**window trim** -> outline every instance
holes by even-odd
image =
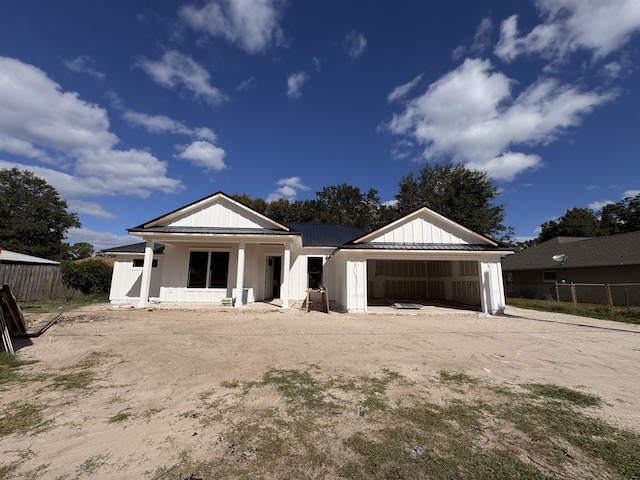
[[[186,289],[196,291],[208,290],[211,291],[226,291],[229,287],[229,281],[231,262],[231,248],[202,249],[198,248],[191,248],[188,255],[187,268]],[[189,267],[191,260],[191,254],[195,252],[206,253],[207,255],[206,274],[204,287],[189,287],[191,273]],[[211,261],[213,253],[225,253],[228,255],[226,287],[210,287],[211,277]]]

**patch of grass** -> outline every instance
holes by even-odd
[[[107,355],[96,352],[92,352],[89,356],[77,364],[67,368],[70,372],[54,375],[52,378],[52,387],[57,390],[88,390],[97,378],[96,374],[92,369],[99,365]]]
[[[149,423],[151,419],[151,417],[155,415],[163,410],[162,408],[152,408],[144,411],[140,416],[145,419],[147,423]]]
[[[9,464],[0,464],[0,480],[7,480],[15,478],[14,473],[20,464],[18,462],[14,462]]]
[[[609,307],[604,305],[582,304],[575,305],[569,302],[558,302],[554,300],[541,300],[510,297],[506,299],[507,304],[515,307],[534,310],[568,314],[593,318],[621,322],[625,323],[640,324],[640,307],[635,307],[628,308],[624,307]]]
[[[76,472],[79,474],[93,475],[108,462],[107,461],[111,455],[105,454],[101,454],[94,456],[88,458],[80,465],[76,468]]]
[[[38,362],[35,360],[25,360],[18,358],[18,357],[7,352],[0,352],[0,385],[7,383],[32,381],[41,379],[41,376],[33,376],[25,375],[19,371],[23,366],[32,364]]]
[[[18,402],[13,402],[4,407],[0,414],[0,438],[12,434],[26,434],[30,432],[42,432],[50,425],[50,421],[45,420],[43,413],[46,407],[43,405]]]
[[[296,370],[275,370],[273,369],[266,372],[262,378],[262,385],[270,385],[276,388],[276,389],[289,405],[299,406],[310,409],[316,409],[324,406],[323,397],[324,397],[325,387],[320,381],[315,379],[309,372]]]
[[[98,295],[84,295],[81,294],[67,299],[53,300],[45,300],[30,302],[20,302],[21,309],[26,313],[48,313],[69,311],[89,305],[104,303],[109,303],[108,294]]]
[[[453,373],[442,369],[439,373],[439,378],[442,382],[446,382],[460,384],[473,384],[478,383],[476,379],[464,373],[459,372]]]
[[[551,384],[526,384],[522,386],[532,391],[537,396],[543,397],[566,402],[579,407],[594,407],[602,405],[601,399],[597,396],[560,386]]]
[[[134,416],[133,412],[131,412],[129,408],[122,410],[108,419],[106,423],[118,423],[127,421],[132,417]]]

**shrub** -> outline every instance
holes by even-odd
[[[72,262],[70,261],[61,263],[61,270],[62,278],[65,284],[86,294],[104,294],[109,292],[110,288],[113,267],[110,265],[100,260],[89,260],[81,262]]]

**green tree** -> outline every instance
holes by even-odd
[[[316,193],[317,201],[317,210],[316,214],[318,223],[329,223],[354,226],[366,230],[371,230],[378,226],[378,212],[381,206],[378,193],[374,188],[362,193],[359,188],[344,183],[336,186],[329,186]]]
[[[500,191],[493,184],[485,172],[468,169],[462,165],[427,165],[416,176],[410,174],[402,178],[399,184],[399,192],[396,196],[398,215],[405,215],[424,206],[480,234],[505,241],[509,240],[512,229],[504,225],[504,205],[492,203]]]
[[[640,231],[640,194],[633,196],[629,196],[614,204],[610,204],[606,205],[602,208],[600,216],[601,227],[603,234],[608,235],[610,234]]]
[[[29,171],[13,168],[0,171],[0,246],[22,253],[52,259],[64,258],[66,250],[63,240],[70,228],[79,227],[80,223],[76,214],[67,211],[67,203],[60,198],[55,188]]]
[[[93,256],[94,252],[94,247],[90,244],[86,242],[79,242],[72,245],[69,245],[68,248],[70,259],[75,260],[89,258]]]
[[[593,237],[601,234],[600,222],[593,210],[586,208],[573,208],[565,212],[565,214],[556,221],[552,220],[544,223],[541,227],[541,232],[535,242],[541,243],[559,236],[586,237]]]
[[[61,263],[61,275],[65,284],[86,294],[104,294],[109,292],[112,277],[113,267],[101,260],[93,259],[80,262],[66,261]]]

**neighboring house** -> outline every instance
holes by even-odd
[[[632,283],[640,283],[640,231],[622,234],[597,237],[558,237],[521,251],[503,259],[502,263],[507,295],[535,298],[556,298],[555,283],[627,284]]]
[[[17,301],[32,301],[50,299],[58,299],[73,295],[76,293],[64,285],[61,279],[59,262],[42,258],[15,252],[0,248],[0,285],[8,284]]]
[[[505,304],[500,258],[510,252],[492,241],[426,208],[422,208],[370,234],[352,227],[339,225],[279,223],[219,192],[129,230],[130,234],[141,237],[145,243],[103,250],[104,254],[116,255],[110,299],[112,303],[136,303],[141,307],[151,301],[168,302],[197,302],[220,303],[223,298],[234,297],[236,306],[279,297],[283,308],[289,308],[292,302],[304,302],[308,288],[326,287],[330,299],[350,312],[367,312],[369,305],[389,304],[399,300],[461,304],[491,314],[503,312]]]

